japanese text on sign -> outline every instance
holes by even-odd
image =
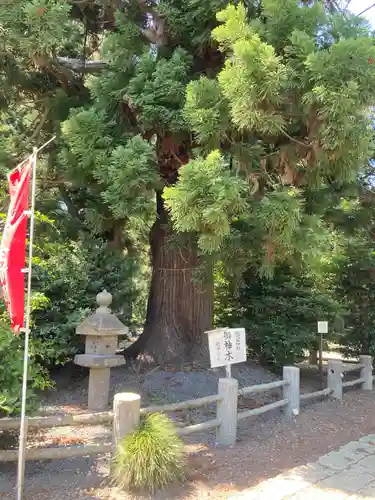
[[[246,349],[245,328],[221,328],[223,329],[214,330],[207,332],[208,338],[211,366],[212,368],[239,363],[246,361]]]

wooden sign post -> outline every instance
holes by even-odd
[[[324,387],[323,372],[323,343],[324,339],[323,335],[328,333],[328,322],[326,321],[318,321],[317,325],[318,327],[318,334],[320,335],[319,342],[319,365],[320,383],[320,387],[321,391]]]
[[[244,328],[221,328],[206,332],[208,335],[208,339],[211,368],[215,368],[225,366],[227,377],[231,379],[231,365],[233,364],[245,362],[247,358],[246,353],[246,336]]]

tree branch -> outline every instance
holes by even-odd
[[[27,144],[28,145],[36,139],[39,135],[48,117],[49,113],[50,110],[48,106],[46,105],[43,115],[41,116],[39,124],[37,125],[30,138]]]
[[[107,64],[103,61],[92,61],[66,57],[57,57],[56,59],[60,65],[69,69],[74,72],[87,73],[95,73],[107,68]]]
[[[371,9],[375,7],[375,3],[373,3],[373,4],[369,6],[363,10],[357,15],[360,16],[361,16],[367,12]]]
[[[288,139],[297,144],[305,148],[310,148],[311,146],[310,144],[304,143],[295,138],[291,136],[286,132],[282,130],[281,133],[287,137]]]

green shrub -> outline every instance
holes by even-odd
[[[163,414],[156,413],[149,415],[142,420],[137,430],[132,434],[124,438],[120,444],[115,458],[114,477],[115,485],[123,489],[134,490],[146,490],[151,492],[164,487],[175,481],[184,479],[184,447],[183,442],[179,437],[171,420]]]
[[[348,313],[345,318],[345,334],[340,338],[341,350],[345,356],[357,356],[361,354],[375,355],[375,311],[374,307],[375,291],[375,253],[373,249],[373,233],[367,234],[363,230],[345,240],[344,252],[336,264],[336,293],[341,301],[346,303]]]
[[[6,416],[15,415],[19,413],[21,409],[21,396],[23,368],[24,335],[16,336],[12,333],[9,325],[9,321],[3,313],[0,316],[0,418]],[[33,339],[30,339],[28,381],[27,404],[27,411],[31,412],[35,410],[37,406],[37,402],[36,391],[44,389],[52,385],[47,372],[35,361],[35,351]]]
[[[136,296],[132,280],[135,273],[135,265],[133,261],[110,249],[103,240],[93,238],[75,243],[57,244],[45,244],[42,251],[38,248],[36,252],[36,260],[33,272],[33,288],[40,296],[40,305],[33,310],[33,337],[38,346],[39,361],[48,368],[52,366],[63,365],[84,349],[81,338],[75,334],[76,327],[96,306],[96,295],[104,289],[112,293],[113,297],[111,308],[127,326],[130,322],[130,313],[128,307]]]
[[[233,290],[219,267],[215,276],[215,322],[217,326],[240,326],[246,328],[248,352],[249,357],[256,360],[278,372],[283,365],[296,363],[302,360],[305,355],[305,351],[314,347],[316,343],[317,319],[326,318],[332,326],[342,313],[340,304],[336,301],[334,295],[325,289],[322,283],[316,284],[313,279],[305,274],[293,272],[291,268],[284,266],[277,266],[272,279],[262,278],[257,274],[256,269],[250,268],[243,274],[243,278],[237,290]],[[334,329],[330,328],[329,341],[334,337]]]

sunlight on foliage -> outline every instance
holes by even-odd
[[[221,139],[224,139],[229,125],[229,119],[228,108],[224,97],[221,92],[218,82],[211,80],[206,77],[202,77],[197,81],[190,82],[187,87],[186,103],[184,109],[184,115],[189,123],[197,133],[200,141],[203,144],[211,141],[214,145],[218,146]]]
[[[225,161],[218,151],[214,151],[205,158],[198,158],[189,162],[179,170],[179,182],[174,186],[165,188],[163,195],[167,206],[170,210],[173,223],[176,230],[184,232],[199,231],[199,247],[208,253],[218,250],[224,238],[229,235],[231,221],[246,210],[247,206],[245,197],[245,193],[249,188],[245,181],[233,175],[228,169]]]
[[[225,12],[218,14],[219,21],[225,21],[224,25],[217,28],[213,31],[213,38],[222,43],[225,41],[224,49],[230,49],[231,56],[227,58],[224,69],[218,74],[218,80],[223,93],[229,102],[231,115],[234,123],[238,128],[269,134],[276,133],[284,127],[284,121],[281,115],[274,111],[270,104],[277,105],[280,101],[281,92],[286,83],[286,70],[281,59],[275,54],[275,50],[271,45],[264,43],[256,33],[252,33],[245,21],[246,17],[244,8],[240,5],[237,9],[230,5]],[[266,101],[270,105],[265,105]]]

